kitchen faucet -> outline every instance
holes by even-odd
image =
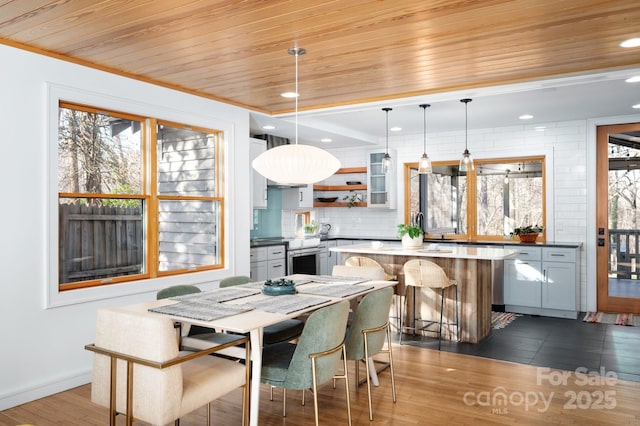
[[[424,216],[422,212],[420,211],[416,213],[414,217],[414,222],[415,226],[419,226],[421,229],[425,229],[423,227]]]

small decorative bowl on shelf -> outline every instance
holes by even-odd
[[[324,202],[331,203],[337,201],[338,197],[320,197],[316,198],[316,201],[320,202]]]
[[[293,280],[287,280],[283,278],[278,280],[266,280],[262,287],[262,293],[266,295],[275,296],[291,294],[296,294],[295,283]]]

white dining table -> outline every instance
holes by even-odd
[[[269,312],[260,308],[254,308],[245,312],[230,315],[210,320],[184,317],[175,313],[158,313],[158,315],[166,315],[174,320],[184,324],[197,325],[218,330],[245,334],[249,333],[251,348],[250,354],[252,363],[250,410],[250,425],[258,426],[262,359],[262,353],[263,331],[265,327],[299,316],[343,300],[350,300],[364,295],[375,290],[396,285],[397,281],[370,280],[348,277],[296,274],[282,278],[296,281],[297,297],[308,301],[310,296],[322,299],[319,303],[291,312]],[[265,299],[274,300],[274,306],[281,296],[269,296],[259,293],[223,302],[226,305],[250,305],[263,306]],[[179,299],[170,298],[150,301],[128,306],[127,308],[138,311],[147,311],[181,303]],[[357,285],[367,289],[352,294],[332,296],[324,290],[332,286],[337,290],[339,286],[345,289],[347,285]],[[239,358],[243,358],[245,351],[240,348],[230,348],[224,353]],[[245,288],[260,289],[263,282],[258,282],[232,287],[237,289]],[[217,289],[196,294],[205,296],[214,295]],[[313,294],[315,289],[324,294]]]

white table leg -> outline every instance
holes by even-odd
[[[373,358],[369,356],[368,360],[368,364],[370,373],[370,377],[373,385],[377,387],[378,385],[379,387],[379,382],[376,369]]]
[[[258,426],[259,405],[260,397],[259,397],[261,378],[261,367],[263,328],[259,328],[250,331],[251,354],[252,370],[250,405],[250,426]]]

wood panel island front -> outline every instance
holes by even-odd
[[[386,243],[380,247],[375,247],[370,244],[350,245],[336,247],[329,249],[340,254],[343,265],[347,258],[356,255],[369,257],[381,264],[387,273],[398,277],[397,295],[405,295],[404,276],[402,269],[404,263],[411,259],[421,258],[432,261],[444,269],[448,277],[458,282],[458,295],[460,330],[459,341],[477,343],[491,332],[491,298],[492,274],[497,262],[502,262],[507,258],[518,253],[515,249],[461,246],[444,244],[430,245],[415,249],[407,249],[398,243]],[[439,320],[440,303],[439,292],[426,288],[416,293],[416,310],[420,310],[420,317],[429,320]],[[455,298],[455,288],[450,288],[445,293],[444,322],[455,322],[454,302]],[[413,293],[408,291],[408,302],[405,316],[410,323],[413,316]],[[455,327],[443,327],[443,339],[458,340]]]

